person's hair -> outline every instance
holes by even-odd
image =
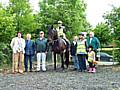
[[[87,48],[91,48],[93,51],[93,46],[91,45]]]
[[[19,33],[22,35],[22,33],[20,32],[17,32],[17,36],[18,34]]]
[[[80,32],[79,35],[84,36],[84,34]]]
[[[22,32],[19,31],[18,33],[17,31],[16,37],[17,37],[19,32],[21,35],[21,38],[23,38]]]
[[[31,34],[29,33],[27,33],[26,37],[29,35],[31,39]]]
[[[78,36],[74,36],[74,39],[78,39]]]
[[[94,32],[90,32],[90,35],[91,33],[93,37],[94,36]]]

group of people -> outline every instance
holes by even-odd
[[[91,73],[97,72],[96,71],[96,67],[95,69],[96,61],[97,49],[99,48],[100,44],[99,40],[95,37],[94,36],[94,32],[90,32],[89,36],[90,35],[88,38],[85,38],[84,33],[79,33],[79,38],[78,36],[74,36],[74,39],[71,45],[71,52],[72,60],[74,64],[74,70],[78,70],[82,72],[83,71],[89,70],[87,71]],[[87,70],[86,64],[86,60],[89,64],[89,68]]]
[[[37,67],[36,71],[40,71],[42,68],[42,71],[46,71],[46,57],[48,50],[48,45],[47,38],[44,37],[44,32],[42,31],[39,32],[39,37],[34,41],[31,40],[31,35],[29,32],[26,36],[26,40],[25,41],[22,37],[22,33],[20,32],[17,33],[17,37],[13,38],[10,45],[13,51],[12,69],[12,72],[15,73],[19,73],[23,74],[25,72],[23,71],[28,72],[28,60],[30,64],[29,67],[29,71],[32,72],[32,59],[35,54],[36,54],[37,58]],[[88,61],[89,65],[89,72],[94,72],[96,71],[95,67],[96,61],[96,57],[97,49],[99,48],[100,44],[99,40],[95,37],[93,32],[90,32],[90,34],[89,38],[86,39],[83,33],[79,33],[79,37],[77,36],[74,37],[74,41],[68,46],[71,46],[71,52],[72,60],[74,63],[74,69],[76,70],[83,71],[87,70],[86,65],[86,60]],[[66,27],[62,26],[62,21],[58,21],[58,27],[56,29],[58,33],[58,37],[59,35],[63,40],[68,41],[63,30]],[[67,44],[69,44],[68,42]]]
[[[43,71],[46,71],[46,65],[45,63],[47,51],[47,40],[44,36],[44,32],[42,31],[40,31],[39,34],[39,38],[35,40],[35,42],[31,40],[31,35],[29,32],[26,36],[26,40],[25,41],[22,37],[22,33],[20,32],[17,33],[17,37],[13,38],[10,45],[11,45],[11,47],[13,50],[13,55],[12,68],[12,72],[15,73],[19,73],[23,74],[25,72],[23,71],[28,72],[28,60],[30,64],[29,69],[30,67],[29,71],[32,72],[32,59],[35,53],[37,56],[37,71],[40,71],[41,67]],[[42,64],[42,67],[39,66]],[[23,64],[24,62],[24,66]]]

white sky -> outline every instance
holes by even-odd
[[[112,9],[111,5],[115,5],[113,6],[119,7],[120,5],[120,0],[85,0],[85,1],[87,4],[87,8],[86,12],[87,16],[87,19],[94,28],[98,23],[103,21],[102,15],[107,11],[110,11]],[[31,5],[34,10],[34,11],[38,11],[39,10],[38,5],[39,0],[30,0]],[[0,0],[0,2],[3,2],[1,3],[5,4],[10,0]]]

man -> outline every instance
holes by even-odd
[[[32,72],[32,58],[34,54],[35,50],[34,43],[31,39],[31,34],[28,33],[26,36],[27,40],[26,38],[25,45],[25,60],[24,58],[25,71],[26,73],[28,70],[28,61],[29,59],[30,67],[30,72]]]
[[[24,56],[25,50],[24,52],[25,45],[25,41],[22,37],[22,36],[21,32],[18,32],[17,35],[18,37],[13,38],[10,45],[11,45],[11,47],[13,50],[13,61],[12,68],[12,72],[15,73],[19,72],[19,73],[23,74],[23,64]]]
[[[36,40],[35,44],[37,56],[37,71],[40,71],[40,65],[42,62],[42,71],[46,71],[46,60],[47,48],[48,48],[47,44],[47,40],[44,36],[44,32],[42,31],[40,31],[39,34],[39,38],[37,39]]]
[[[95,51],[95,58],[97,55],[97,50],[100,46],[100,42],[97,37],[94,37],[94,32],[90,32],[90,35],[88,39],[87,37],[87,48],[90,46],[92,46],[94,51]],[[96,57],[96,59],[97,59],[97,58]]]

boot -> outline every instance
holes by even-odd
[[[96,72],[96,68],[92,68],[92,73],[95,73]]]
[[[89,68],[89,71],[87,72],[91,73],[92,72],[92,68]]]

